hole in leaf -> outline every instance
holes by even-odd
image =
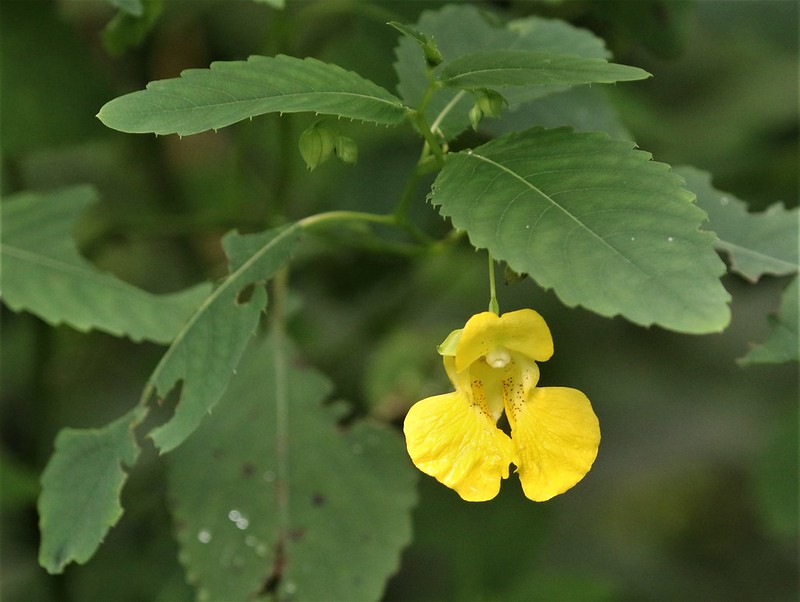
[[[171,390],[163,397],[154,395],[148,402],[149,411],[144,421],[136,427],[136,431],[140,433],[147,433],[171,420],[182,395],[183,379],[179,379],[175,384]]]
[[[252,297],[253,293],[255,289],[255,284],[251,283],[246,286],[238,292],[236,299],[236,303],[239,305],[243,305],[248,303]]]

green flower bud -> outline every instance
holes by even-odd
[[[328,127],[318,122],[316,122],[302,133],[299,139],[299,150],[309,170],[313,170],[328,159],[334,151],[336,137],[334,132]]]
[[[430,37],[422,46],[427,65],[431,68],[438,66],[443,60],[443,58],[434,40]]]
[[[356,142],[352,139],[342,135],[338,135],[335,140],[334,151],[340,160],[347,164],[354,165],[356,164],[358,155],[358,150]]]
[[[492,90],[481,90],[481,92],[477,98],[476,104],[485,115],[492,117],[499,117],[507,104],[506,99],[500,94]]]
[[[469,112],[469,120],[473,130],[477,130],[479,124],[483,116],[483,112],[478,104],[479,103],[475,103]]]

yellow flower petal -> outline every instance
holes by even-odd
[[[498,316],[491,312],[482,312],[471,317],[466,324],[456,346],[456,370],[460,372],[480,358],[487,355],[491,350],[501,347],[520,353],[534,360],[545,361],[553,355],[553,342],[549,329],[541,315],[530,309],[523,309]]]
[[[558,387],[535,388],[526,403],[515,409],[512,431],[512,439],[517,453],[515,461],[525,495],[533,501],[545,501],[571,488],[584,477],[591,467],[597,455],[600,439],[599,423],[588,399],[583,393],[575,389]]]
[[[510,464],[514,455],[512,443],[508,436],[497,428],[494,421],[486,411],[471,403],[461,391],[427,398],[418,402],[409,410],[404,423],[404,430],[408,452],[415,465],[423,472],[434,477],[443,484],[455,490],[465,501],[484,501],[494,498],[499,491],[501,479],[508,477]]]

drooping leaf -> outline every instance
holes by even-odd
[[[100,429],[63,429],[55,440],[55,449],[42,476],[42,492],[38,503],[41,537],[39,564],[52,574],[61,573],[69,562],[85,563],[94,553],[110,528],[116,524],[123,512],[119,499],[122,488],[128,476],[122,465],[133,466],[140,452],[132,430],[143,418],[147,410],[140,406],[113,422]]]
[[[172,419],[151,431],[150,436],[162,452],[168,452],[178,446],[196,429],[224,392],[247,344],[254,332],[267,301],[263,284],[288,262],[300,237],[301,228],[296,224],[258,234],[242,235],[232,232],[223,237],[223,246],[229,259],[229,274],[198,309],[178,335],[150,377],[149,383],[160,396],[166,396],[178,382],[182,382],[181,394]]]
[[[423,12],[414,28],[434,39],[445,61],[440,68],[445,69],[448,63],[477,52],[503,50],[541,51],[587,58],[608,58],[609,54],[602,40],[588,31],[577,28],[563,21],[532,17],[512,21],[504,27],[474,5],[447,5],[440,10]],[[394,65],[399,78],[398,91],[402,99],[410,106],[418,106],[426,89],[425,60],[417,42],[404,36],[395,49],[397,60]],[[428,123],[435,123],[448,139],[455,137],[469,126],[468,114],[474,100],[469,93],[446,88],[434,94],[426,112]],[[503,90],[512,110],[519,103],[564,89],[556,85],[534,90]]]
[[[269,5],[273,7],[273,8],[282,9],[285,7],[285,0],[254,0],[255,2],[260,3],[264,3]]]
[[[609,62],[604,59],[555,54],[550,52],[519,50],[493,50],[462,56],[446,63],[440,74],[441,81],[447,86],[466,89],[474,89],[513,86],[532,86],[575,85],[593,83],[612,83],[618,81],[628,81],[647,78],[649,74],[641,69]]]
[[[728,255],[732,270],[755,283],[763,274],[782,275],[797,273],[800,266],[798,255],[800,213],[797,208],[786,210],[781,203],[776,203],[762,213],[749,213],[745,203],[728,193],[720,192],[713,187],[710,174],[692,167],[683,166],[675,170],[686,179],[687,187],[697,195],[697,203],[708,215],[708,228],[714,231],[718,237],[717,248]]]
[[[135,48],[141,45],[158,20],[163,10],[163,0],[137,0],[139,12],[122,11],[109,21],[102,33],[103,43],[108,52],[113,55],[120,55],[130,48]]]
[[[528,274],[542,287],[552,289],[567,306],[581,305],[604,316],[621,315],[640,325],[657,324],[669,329],[692,333],[721,331],[729,321],[728,295],[718,280],[725,267],[713,249],[714,235],[698,230],[705,216],[693,203],[693,195],[681,186],[682,180],[663,164],[652,162],[649,154],[634,149],[632,142],[613,141],[603,134],[536,128],[517,134],[510,134],[470,151],[450,155],[433,186],[431,200],[457,229],[466,230],[474,247],[487,248],[495,258],[505,260],[514,271]]]
[[[313,369],[305,368],[289,345],[274,336],[254,344],[215,412],[182,447],[170,455],[169,485],[181,554],[180,558],[201,599],[249,599],[268,587],[276,599],[319,600],[378,600],[388,576],[398,568],[400,551],[411,537],[410,511],[416,499],[415,480],[399,435],[387,427],[361,421],[344,429],[337,425],[337,408],[322,404],[332,389],[328,381]]]
[[[118,336],[127,336],[136,341],[143,339],[164,344],[172,340],[194,310],[210,292],[209,285],[201,285],[175,294],[155,295],[131,285],[110,274],[99,270],[79,253],[72,237],[72,231],[81,213],[98,199],[97,193],[91,186],[75,186],[46,193],[26,192],[8,196],[0,206],[2,214],[2,240],[0,246],[2,261],[2,301],[14,311],[29,311],[53,325],[64,323],[81,331],[96,329]]]
[[[123,132],[188,135],[224,127],[240,121],[270,112],[313,112],[387,125],[397,124],[405,118],[407,109],[400,100],[386,90],[357,74],[312,58],[302,59],[281,55],[274,57],[252,56],[246,61],[215,62],[207,69],[188,69],[178,78],[150,82],[145,89],[119,97],[105,104],[98,114],[98,118],[109,127]]]
[[[771,330],[767,339],[764,343],[753,348],[745,357],[739,361],[743,364],[766,363],[779,363],[800,360],[798,347],[800,343],[800,339],[798,335],[798,309],[800,305],[800,299],[798,295],[798,279],[794,278],[783,293],[781,304],[776,315],[769,316]]]

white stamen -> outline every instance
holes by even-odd
[[[497,347],[490,350],[485,357],[485,360],[487,364],[494,368],[501,368],[506,366],[511,360],[509,352],[505,349],[501,347]]]

